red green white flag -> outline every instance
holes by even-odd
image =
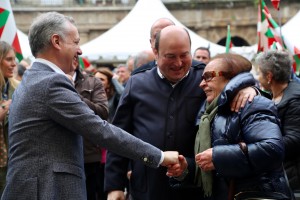
[[[17,29],[14,18],[11,6],[9,0],[0,0],[0,40],[5,41],[11,45],[12,45],[15,50],[17,59],[20,61],[24,58],[23,57],[20,45],[19,40],[17,33]]]
[[[80,68],[84,70],[84,69],[88,68],[91,64],[90,63],[87,59],[83,57],[79,57],[79,62]]]
[[[287,49],[293,56],[294,60],[294,70],[298,75],[300,71],[300,52],[299,47],[297,47],[290,42],[288,38],[285,37],[281,34],[280,27],[272,17],[264,1],[265,0],[260,0],[260,2],[258,8],[258,52],[266,51],[270,49],[275,49],[275,48],[279,50],[283,49]]]
[[[233,45],[232,46],[231,36],[230,29],[230,25],[227,26],[227,30],[226,45],[226,53],[230,53],[229,52]]]

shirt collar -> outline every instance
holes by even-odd
[[[42,63],[47,65],[57,73],[62,74],[66,76],[66,75],[58,66],[51,62],[47,60],[40,58],[36,58],[34,62],[37,62]]]
[[[190,71],[188,71],[185,76],[180,79],[180,80],[175,83],[171,83],[169,82],[173,88],[179,83],[186,77],[188,76],[189,72]],[[164,75],[162,74],[158,66],[157,68],[157,72],[159,76],[161,79],[165,79]]]

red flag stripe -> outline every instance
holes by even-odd
[[[275,9],[279,10],[279,8],[280,0],[271,0],[272,4]]]

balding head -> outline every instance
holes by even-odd
[[[154,47],[156,51],[159,51],[159,48],[161,41],[168,42],[172,43],[170,44],[175,44],[177,40],[178,42],[181,41],[183,42],[181,43],[189,44],[190,49],[191,47],[191,41],[190,36],[188,32],[185,28],[172,25],[174,26],[170,26],[166,27],[159,32],[157,33],[156,38],[155,47]]]
[[[191,42],[189,34],[187,30],[182,27],[176,26],[168,26],[163,29],[157,34],[154,52],[156,57],[158,67],[160,71],[165,78],[172,83],[175,83],[179,81],[186,75],[189,70],[191,66],[192,61],[191,50]]]
[[[134,69],[136,69],[141,66],[145,64],[154,60],[155,58],[155,56],[152,50],[146,50],[139,52],[134,58]]]
[[[164,28],[171,25],[175,25],[175,23],[171,20],[167,18],[161,18],[157,20],[156,20],[151,27],[150,34],[150,38],[151,48],[154,49],[155,40],[156,36],[156,34]]]

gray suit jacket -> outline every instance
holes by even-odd
[[[9,158],[7,180],[7,184],[1,199],[15,199],[68,200],[82,200],[86,199],[86,194],[84,168],[83,153],[82,135],[99,145],[121,155],[132,159],[139,160],[145,164],[152,167],[158,167],[161,156],[160,150],[138,139],[124,131],[108,123],[95,114],[80,98],[73,86],[66,76],[55,72],[48,66],[44,64],[35,62],[31,69],[27,70],[24,75],[21,83],[14,94],[9,116]]]

